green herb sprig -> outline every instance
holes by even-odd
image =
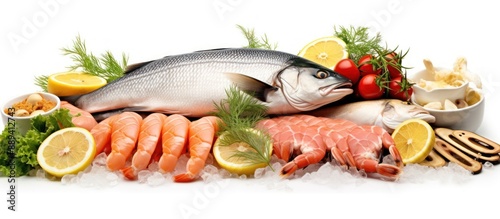
[[[99,56],[97,56],[92,53],[87,51],[87,48],[84,40],[78,35],[74,41],[72,47],[68,47],[62,48],[63,55],[68,56],[74,61],[74,64],[68,67],[71,72],[76,70],[84,72],[104,78],[109,83],[123,76],[124,73],[127,66],[128,58],[126,54],[122,53],[122,57],[118,61],[109,50]],[[42,90],[47,91],[48,76],[44,75],[35,77],[35,85],[39,86]]]
[[[378,50],[382,50],[384,48],[380,44],[382,40],[381,34],[379,33],[372,37],[369,34],[369,28],[361,26],[360,27],[348,26],[350,27],[338,26],[334,26],[334,35],[338,37],[343,40],[346,44],[346,48],[349,53],[349,58],[353,60],[356,64],[362,56],[366,54],[371,54]]]
[[[229,146],[235,143],[239,143],[243,142],[248,144],[251,148],[251,150],[241,151],[236,151],[232,156],[246,159],[248,161],[253,164],[262,163],[270,165],[271,149],[267,146],[271,145],[271,137],[263,132],[253,129],[257,123],[259,121],[267,116],[266,112],[267,108],[250,95],[248,95],[241,91],[235,86],[231,86],[229,90],[226,90],[227,99],[221,100],[219,104],[214,103],[216,110],[214,114],[221,119],[219,126],[218,136],[224,134],[224,137],[219,140],[221,146]]]
[[[277,48],[277,43],[271,44],[266,34],[259,38],[255,35],[255,33],[254,29],[252,29],[246,28],[240,25],[236,25],[241,31],[247,40],[249,44],[244,48],[255,48],[272,50],[276,50]]]

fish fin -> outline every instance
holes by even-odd
[[[150,61],[142,62],[129,65],[126,68],[124,74],[127,74],[148,64],[155,61],[156,60],[152,60]]]
[[[265,97],[266,92],[270,89],[278,89],[266,83],[252,77],[237,73],[224,73],[224,75],[230,79],[237,87],[246,93],[264,102],[266,102]]]

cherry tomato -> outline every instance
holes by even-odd
[[[376,82],[378,75],[376,74],[368,74],[360,78],[357,88],[357,91],[362,98],[368,100],[381,98],[382,97],[384,93],[384,89],[380,88],[377,84]]]
[[[359,81],[360,75],[359,69],[357,67],[353,60],[349,59],[341,59],[336,65],[334,69],[334,71],[351,80],[352,83],[355,84]]]
[[[409,84],[405,85],[402,81],[402,77],[398,77],[391,79],[391,80],[389,84],[389,97],[405,101],[409,100],[413,92],[413,89]]]
[[[375,74],[377,75],[381,73],[382,69],[377,66],[376,63],[376,59],[370,54],[366,54],[359,59],[358,64],[361,77],[362,77],[368,74]]]
[[[390,78],[393,78],[402,77],[401,68],[401,66],[399,62],[399,58],[397,54],[394,52],[385,55],[385,58],[388,62],[387,68],[389,72],[390,76]]]

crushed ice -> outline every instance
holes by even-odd
[[[119,176],[117,172],[111,172],[107,170],[106,165],[106,159],[107,157],[105,153],[102,153],[96,156],[91,165],[84,170],[76,174],[72,174],[64,175],[61,179],[61,183],[65,185],[76,184],[82,187],[98,187],[96,188],[111,187],[117,185],[119,180]]]
[[[463,183],[471,179],[473,174],[459,165],[452,162],[448,162],[445,166],[436,168],[434,167],[429,167],[417,164],[407,164],[403,171],[404,171],[399,180],[402,183],[422,183],[428,181],[433,181],[459,183]]]
[[[250,176],[231,173],[217,165],[212,155],[209,155],[205,166],[200,175],[201,180],[205,183],[216,183],[222,180],[230,179],[253,180],[247,182],[255,183],[272,190],[278,190],[291,191],[290,182],[295,181],[318,184],[336,188],[347,185],[354,186],[368,182],[367,179],[372,177],[363,171],[359,171],[354,168],[345,169],[339,165],[334,161],[309,165],[305,168],[297,170],[294,174],[287,179],[283,179],[280,175],[280,170],[287,163],[273,155],[270,164],[272,165],[257,169],[254,174]],[[429,167],[416,164],[409,164],[404,167],[403,171],[396,183],[421,183],[429,181],[438,181],[445,182],[462,183],[471,179],[472,174],[457,164],[451,162],[444,166],[437,168]],[[60,179],[64,185],[75,184],[84,187],[95,187],[99,188],[116,186],[121,181],[125,181],[120,171],[110,172],[106,167],[106,154],[102,153],[97,156],[89,167],[83,171],[77,174],[66,175]],[[157,163],[151,163],[146,170],[139,171],[137,182],[151,186],[159,186],[164,184],[173,182],[172,177],[178,174],[186,171],[186,165],[189,159],[189,155],[185,154],[180,156],[174,171],[171,173],[163,174],[159,172],[159,168]],[[40,169],[32,174],[40,178],[45,178],[49,177]],[[384,164],[393,162],[389,155],[383,159]],[[494,165],[486,161],[483,168],[490,168]]]

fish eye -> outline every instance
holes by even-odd
[[[320,79],[324,79],[328,77],[329,75],[329,73],[323,70],[318,70],[316,74],[316,77]]]

